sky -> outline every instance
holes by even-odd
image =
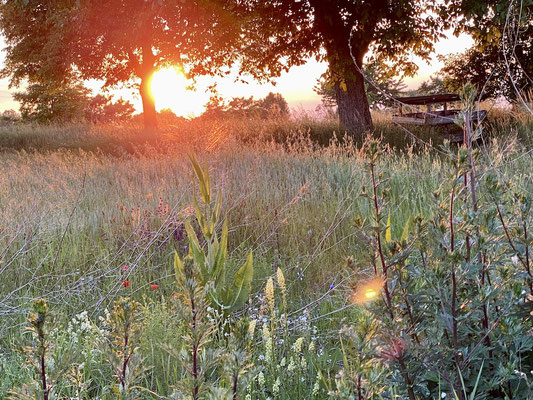
[[[313,111],[320,103],[320,97],[312,90],[317,81],[327,68],[327,64],[311,59],[304,65],[292,68],[277,79],[275,84],[259,84],[250,80],[249,84],[235,82],[235,75],[216,79],[218,92],[223,98],[242,97],[248,97],[252,96],[256,99],[264,98],[269,92],[281,93],[294,111]],[[172,71],[167,70],[155,76],[153,86],[157,109],[171,108],[176,114],[189,117],[201,114],[204,105],[209,99],[210,95],[207,91],[207,87],[214,82],[212,77],[199,78],[195,91],[185,90],[188,84],[184,77]],[[414,89],[442,68],[443,64],[437,60],[437,55],[446,55],[461,52],[472,46],[473,42],[472,38],[465,34],[456,37],[449,33],[435,45],[435,53],[429,63],[413,56],[412,61],[418,65],[419,69],[418,74],[411,78],[405,78],[404,82],[409,89]],[[18,105],[10,95],[18,89],[8,89],[8,80],[3,78],[0,82],[0,112],[10,109],[18,110]],[[111,92],[116,98],[121,97],[133,103],[137,111],[142,111],[140,98],[134,90],[126,89],[118,89]],[[87,86],[96,93],[101,85],[95,81],[87,82]],[[3,64],[5,56],[2,51],[0,58],[0,68]],[[0,39],[0,45],[3,49],[6,44]]]

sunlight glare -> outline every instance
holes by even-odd
[[[352,295],[352,302],[357,304],[361,304],[374,299],[380,294],[385,283],[383,279],[379,277],[373,279],[360,284],[358,286]]]
[[[188,117],[200,115],[205,109],[204,105],[206,104],[209,98],[207,94],[187,89],[190,84],[181,70],[176,67],[169,67],[157,71],[152,78],[151,86],[151,90],[156,102],[156,107],[158,111],[165,109],[170,109],[178,116]]]

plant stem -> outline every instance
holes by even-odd
[[[372,182],[373,196],[373,200],[376,222],[377,229],[376,234],[376,238],[380,260],[382,265],[382,272],[384,280],[384,290],[386,299],[386,303],[391,319],[394,319],[394,315],[392,307],[391,296],[388,287],[388,273],[381,242],[380,219],[380,209],[378,204],[377,193],[377,186],[375,176],[374,168],[374,164],[370,162],[370,167]]]

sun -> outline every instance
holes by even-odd
[[[205,110],[204,106],[208,100],[205,93],[200,93],[196,91],[187,89],[190,83],[181,70],[177,67],[169,67],[161,69],[154,73],[151,83],[151,91],[156,103],[156,107],[158,111],[165,109],[171,109],[176,115],[185,117],[196,116],[200,115]]]

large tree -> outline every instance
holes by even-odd
[[[372,63],[366,65],[364,69],[364,74],[366,78],[365,87],[367,98],[370,108],[378,109],[395,105],[391,97],[400,97],[407,87],[402,80],[395,77],[390,76],[380,67],[379,63]],[[337,106],[337,101],[335,89],[328,79],[329,74],[327,73],[319,79],[314,89],[314,91],[322,97],[322,104],[326,107],[330,107]]]
[[[371,128],[372,122],[362,72],[365,62],[379,61],[389,66],[389,74],[399,73],[412,74],[416,72],[416,65],[410,61],[413,53],[427,59],[434,48],[432,44],[440,35],[440,31],[444,26],[433,13],[434,1],[425,0],[246,0],[249,9],[255,11],[255,20],[248,26],[247,35],[249,42],[247,49],[248,58],[242,68],[259,77],[275,76],[294,65],[303,64],[310,55],[328,62],[330,74],[329,80],[334,87],[340,120],[346,129],[353,132],[359,132]]]
[[[17,84],[23,79],[42,81],[60,75],[66,80],[70,74],[78,74],[82,79],[103,79],[105,88],[128,82],[138,87],[142,99],[145,124],[146,128],[155,128],[157,124],[155,102],[150,90],[151,78],[157,69],[170,65],[180,65],[188,76],[222,74],[221,67],[232,63],[237,57],[241,20],[235,17],[234,8],[238,2],[230,0],[110,0],[106,1],[94,0],[22,0],[2,2],[0,26],[6,37],[7,45],[7,62],[2,75],[12,76],[12,83]]]
[[[473,47],[464,52],[444,59],[445,65],[442,70],[445,86],[450,90],[457,91],[467,82],[471,82],[477,86],[480,93],[490,96],[502,95],[513,101],[533,87],[533,0],[448,0],[450,4],[441,10],[444,18],[454,21],[456,33],[467,32],[475,39]]]

